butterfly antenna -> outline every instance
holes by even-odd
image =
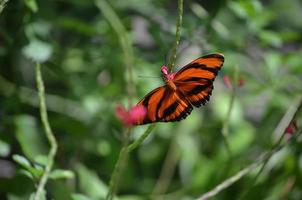
[[[146,76],[138,75],[139,78],[161,78],[157,76]]]

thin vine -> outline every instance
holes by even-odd
[[[34,200],[40,200],[44,192],[44,188],[47,182],[49,175],[50,172],[53,166],[54,160],[57,150],[58,146],[56,140],[49,123],[46,106],[45,94],[45,90],[42,76],[41,71],[41,67],[39,63],[37,63],[35,67],[36,76],[36,80],[40,105],[40,115],[43,126],[47,139],[50,144],[50,151],[49,151],[47,164],[45,168],[44,172],[38,184],[36,193],[34,195]]]

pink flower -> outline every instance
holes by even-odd
[[[225,85],[230,89],[234,88],[233,87],[231,80],[229,76],[225,75],[223,78]]]
[[[229,89],[233,89],[233,85],[232,81],[228,75],[225,75],[223,78],[225,84]],[[245,82],[243,78],[238,78],[237,81],[237,85],[235,86],[241,87],[243,86]]]
[[[146,115],[147,111],[145,107],[141,105],[137,105],[133,107],[128,111],[122,106],[120,104],[116,109],[116,115],[118,119],[122,121],[125,126],[130,126],[136,124],[137,121],[141,119]]]
[[[291,121],[290,123],[285,130],[285,133],[289,135],[292,135],[298,128],[298,126],[296,120]]]

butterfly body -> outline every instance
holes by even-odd
[[[224,58],[222,54],[210,54],[205,56],[204,56],[197,59],[188,64],[175,73],[169,73],[167,67],[163,66],[161,69],[162,75],[165,85],[155,89],[145,96],[137,105],[139,106],[143,106],[147,111],[146,115],[137,120],[134,124],[139,125],[156,122],[168,122],[179,121],[186,118],[190,114],[194,107],[192,106],[199,107],[209,101],[213,88],[213,82],[224,61]]]

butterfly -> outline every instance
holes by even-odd
[[[213,83],[224,62],[224,55],[216,53],[203,56],[194,60],[175,73],[169,73],[166,66],[161,67],[162,78],[165,83],[166,84],[155,89],[146,95],[142,100],[138,102],[136,106],[145,108],[146,114],[137,119],[134,123],[134,125],[141,125],[156,122],[171,122],[183,120],[190,114],[193,109],[193,106],[198,107],[206,104],[206,102],[210,100],[210,96],[212,93],[213,87]]]

